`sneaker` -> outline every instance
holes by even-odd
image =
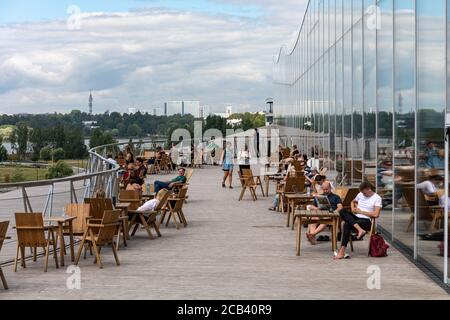
[[[226,187],[225,183],[222,183],[222,187],[225,188]]]

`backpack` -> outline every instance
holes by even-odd
[[[384,257],[388,256],[387,251],[389,247],[389,246],[385,241],[383,237],[379,234],[373,234],[370,239],[369,251],[368,255],[372,257]]]
[[[438,255],[443,256],[444,256],[445,248],[444,241],[441,241],[439,245],[438,244],[439,251],[440,249],[440,254]],[[448,256],[450,256],[450,246],[449,244],[448,251]]]

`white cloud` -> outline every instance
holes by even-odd
[[[198,100],[212,107],[214,111],[221,111],[227,105],[245,106],[252,110],[260,109],[266,97],[271,95],[272,58],[281,44],[286,43],[300,24],[306,0],[286,1],[252,0],[249,4],[261,5],[267,12],[260,20],[186,12],[162,10],[151,10],[112,14],[95,13],[84,14],[80,30],[68,30],[65,21],[58,21],[0,26],[0,98],[2,102],[0,112],[39,112],[68,111],[75,108],[87,109],[87,100],[89,89],[94,89],[94,109],[99,112],[109,109],[125,112],[130,105],[139,105],[143,110],[162,105],[164,101],[177,99]]]

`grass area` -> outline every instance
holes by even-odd
[[[28,167],[8,166],[0,166],[0,183],[17,182],[27,182],[31,181],[44,180],[47,169],[45,168],[32,168]],[[15,179],[20,178],[20,181],[14,181]]]
[[[71,159],[67,160],[62,160],[65,162],[69,165],[73,167],[77,167],[86,169],[87,168],[88,160],[86,159]],[[74,169],[75,172],[78,172],[76,171],[78,170]],[[48,163],[51,164],[51,161]]]

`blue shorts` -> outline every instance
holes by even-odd
[[[223,171],[230,171],[234,169],[234,165],[233,164],[229,164],[225,163],[223,165]]]

